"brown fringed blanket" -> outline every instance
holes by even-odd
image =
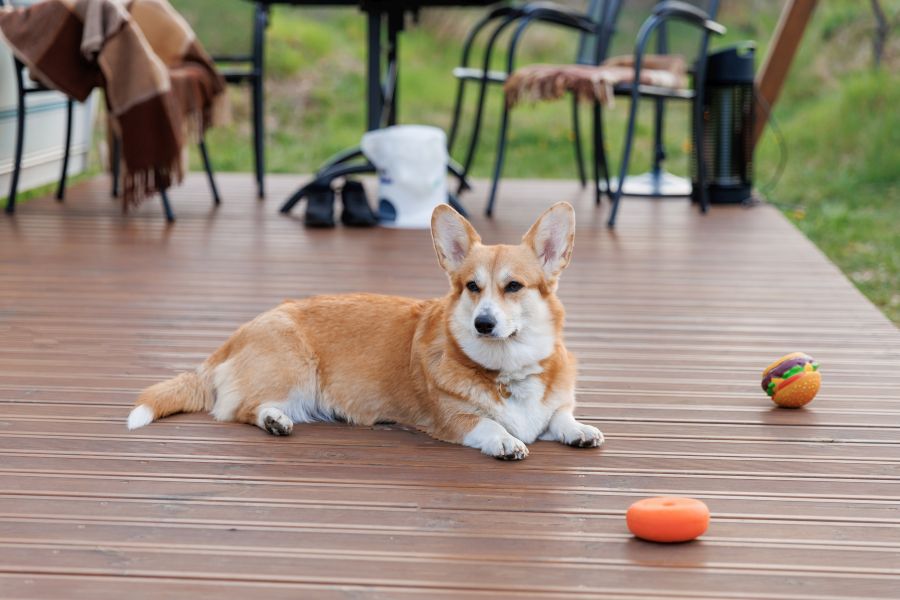
[[[566,93],[573,93],[581,101],[597,102],[609,106],[614,102],[613,86],[634,81],[633,56],[613,57],[598,66],[586,65],[529,65],[516,70],[506,81],[504,87],[507,105],[511,107],[523,100],[538,101],[559,99]],[[686,64],[682,57],[674,55],[648,55],[643,58],[640,76],[640,84],[673,89],[684,88],[687,83]]]
[[[184,19],[164,0],[45,0],[29,7],[0,12],[0,32],[17,57],[28,66],[33,78],[82,102],[96,86],[104,89],[112,131],[120,138],[124,168],[123,191],[126,206],[182,180],[183,174],[181,155],[185,139],[200,136],[218,117],[224,107],[224,82]]]

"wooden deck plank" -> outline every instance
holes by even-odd
[[[342,530],[327,527],[299,530],[226,526],[200,526],[183,522],[171,525],[47,520],[22,520],[10,522],[0,519],[0,548],[16,545],[25,551],[35,547],[59,547],[63,552],[101,547],[108,552],[197,555],[184,568],[210,570],[220,568],[220,559],[230,560],[249,556],[279,560],[334,557],[335,563],[365,561],[376,558],[400,562],[432,562],[444,560],[455,562],[502,565],[512,563],[575,569],[590,565],[600,568],[631,564],[636,548],[621,536],[597,536],[593,538],[571,538],[561,531],[556,539],[479,535],[451,535],[435,532],[371,531],[363,528]],[[674,567],[704,564],[712,570],[732,569],[815,574],[827,568],[832,575],[894,576],[900,572],[896,548],[829,546],[824,543],[790,545],[741,539],[732,540],[710,539],[702,545],[689,545],[674,560],[668,548],[656,546],[643,551],[642,560]],[[257,568],[255,575],[282,575],[283,565],[276,563]],[[172,543],[172,529],[190,542]],[[483,583],[492,583],[489,576]]]
[[[133,433],[124,430],[124,418],[139,389],[198,363],[241,323],[285,298],[321,293],[368,291],[426,297],[446,292],[426,231],[306,231],[297,217],[278,216],[276,202],[257,203],[249,175],[220,175],[225,204],[212,211],[202,178],[194,176],[171,196],[180,222],[166,228],[154,200],[125,218],[107,198],[104,179],[73,187],[63,207],[47,199],[26,203],[15,218],[0,221],[0,598],[193,598],[198,597],[435,598],[533,597],[538,598],[895,598],[900,579],[900,333],[821,254],[772,208],[716,208],[704,219],[682,201],[626,200],[617,232],[606,231],[603,212],[571,181],[508,181],[495,220],[472,216],[486,242],[515,241],[548,202],[569,199],[579,212],[575,257],[559,291],[567,310],[567,344],[580,357],[579,414],[608,435],[604,450],[584,452],[540,442],[523,464],[503,464],[400,427],[302,426],[288,439],[273,439],[253,427],[213,422],[207,415],[180,415]],[[624,509],[642,496],[672,493],[702,498],[713,511],[713,525],[701,542],[659,547],[632,539],[624,525]],[[823,364],[824,389],[813,404],[800,412],[775,409],[759,388],[759,370],[774,358],[795,349],[809,352]],[[290,191],[298,178],[271,177],[272,200]]]
[[[660,597],[695,594],[697,589],[719,598],[729,589],[742,590],[781,588],[803,590],[805,597],[895,597],[897,576],[890,574],[838,571],[824,568],[820,571],[767,565],[717,563],[708,552],[701,563],[674,561],[660,549],[649,550],[632,539],[624,544],[636,552],[625,560],[586,558],[571,564],[558,559],[545,562],[493,559],[460,549],[452,556],[418,556],[384,550],[380,553],[341,551],[252,552],[201,547],[130,548],[125,544],[106,545],[38,543],[25,545],[17,541],[0,544],[6,558],[0,568],[13,571],[40,561],[37,572],[90,575],[179,576],[183,578],[233,581],[332,584],[335,580],[357,585],[434,587],[447,590],[494,591],[503,598],[528,590],[553,593],[594,593],[633,591],[645,594],[655,592]],[[654,581],[664,582],[665,591],[657,591]],[[640,564],[644,556],[649,564]]]

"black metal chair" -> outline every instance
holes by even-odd
[[[459,131],[466,84],[471,82],[480,84],[473,125],[463,165],[463,175],[468,174],[474,159],[480,135],[487,89],[489,85],[503,85],[514,69],[516,48],[522,35],[529,26],[538,22],[556,25],[580,32],[575,62],[579,64],[597,64],[606,57],[621,2],[617,0],[590,0],[584,13],[548,2],[535,2],[520,6],[503,6],[493,9],[471,28],[463,44],[461,63],[453,72],[458,81],[452,121],[448,137],[448,148],[451,152]],[[496,43],[502,33],[513,24],[518,24],[509,46],[506,71],[490,70],[492,54]],[[572,97],[572,125],[575,160],[582,186],[586,185],[586,179],[579,123],[579,109],[577,99]],[[491,30],[483,52],[483,63],[481,68],[470,67],[469,62],[474,44],[480,33],[487,30]],[[498,155],[505,149],[508,111],[504,109],[498,146]],[[495,190],[492,190],[488,211],[491,215]]]
[[[217,17],[216,10],[220,0],[173,0],[172,4],[191,25],[200,41],[209,52],[226,82],[235,85],[248,85],[251,93],[251,111],[255,178],[258,198],[265,198],[265,175],[264,68],[265,34],[269,24],[269,3],[252,2],[252,35],[247,37],[246,20],[250,13],[240,11],[227,11],[227,18],[224,22]],[[236,4],[246,5],[248,12],[251,6],[243,0],[230,0]]]
[[[264,115],[264,67],[265,33],[269,23],[269,3],[254,2],[252,44],[249,54],[213,54],[212,58],[219,65],[223,65],[218,69],[228,84],[250,85],[252,102],[252,120],[255,176],[257,187],[257,197],[261,199],[265,197],[265,138]],[[200,139],[198,146],[215,204],[219,206],[220,200],[204,138]],[[167,221],[174,222],[175,218],[165,189],[160,192]],[[116,165],[114,178],[116,182],[118,170]]]
[[[692,148],[696,172],[694,195],[699,202],[701,211],[705,213],[709,206],[706,190],[705,160],[703,142],[704,127],[703,102],[706,74],[706,57],[711,34],[723,35],[726,28],[714,21],[718,10],[719,0],[710,0],[705,10],[697,6],[677,0],[665,0],[655,6],[650,16],[643,24],[637,36],[634,54],[634,82],[639,81],[642,62],[651,34],[657,32],[658,52],[665,53],[665,26],[667,22],[676,20],[698,29],[700,34],[699,46],[692,70],[692,86],[688,89],[670,89],[644,85],[626,84],[616,86],[614,91],[618,95],[630,96],[631,102],[618,178],[614,189],[607,184],[612,204],[608,223],[608,227],[614,227],[627,175],[640,98],[654,98],[657,102],[656,160],[658,164],[661,148],[661,107],[663,102],[669,100],[691,101],[692,105]],[[601,135],[595,136],[594,145],[602,148],[604,142]]]
[[[219,70],[227,83],[239,85],[248,85],[251,87],[255,176],[257,184],[258,198],[265,198],[265,137],[264,114],[264,64],[265,34],[269,21],[269,5],[258,1],[254,5],[254,21],[251,54],[235,55],[213,55],[214,62],[224,66]]]
[[[10,190],[5,209],[6,214],[14,214],[24,147],[24,134],[27,111],[26,98],[30,95],[49,92],[60,93],[37,82],[26,83],[26,66],[14,56],[14,70],[16,78],[18,97],[16,138]],[[71,145],[74,100],[67,97],[66,104],[67,110],[63,159],[61,173],[55,198],[60,202],[64,199]],[[220,198],[206,147],[205,140],[200,138],[198,145],[215,205],[220,205]],[[120,175],[120,141],[114,137],[111,159],[113,182],[111,194],[117,198]],[[168,198],[167,190],[161,190],[160,194],[165,215],[168,222],[175,222],[175,217]],[[7,4],[6,0],[0,0],[0,6]],[[261,190],[262,180],[259,176],[258,181]]]
[[[5,208],[6,214],[13,214],[15,210],[16,200],[24,150],[24,143],[27,108],[26,98],[32,95],[51,92],[59,93],[36,82],[32,82],[26,75],[27,66],[14,57],[14,71],[16,79],[17,95],[17,107],[16,136],[10,187]],[[70,152],[72,131],[74,100],[67,98],[66,103],[66,119],[63,160],[60,178],[56,193],[56,199],[61,202],[64,198]],[[0,6],[7,5],[6,0],[0,0]]]
[[[269,4],[261,2],[253,2],[253,22],[251,46],[248,53],[234,54],[215,54],[211,55],[226,83],[240,85],[249,85],[251,89],[254,166],[258,198],[265,198],[265,138],[264,115],[264,67],[265,33],[269,23]],[[197,143],[215,205],[221,204],[205,139],[201,138]],[[118,140],[114,139],[111,155],[112,167],[112,196],[119,196],[120,151]],[[189,2],[177,2],[176,6],[189,22],[203,23],[203,10],[209,6],[194,4],[193,8],[201,8],[200,14],[194,15],[189,10],[193,5]],[[175,217],[168,198],[167,190],[162,190],[160,194],[167,221],[174,222]],[[207,13],[206,19],[210,19]]]

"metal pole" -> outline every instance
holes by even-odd
[[[367,130],[371,131],[379,128],[383,104],[381,84],[381,49],[382,13],[375,6],[369,6],[365,9],[368,13],[368,56],[367,79]]]

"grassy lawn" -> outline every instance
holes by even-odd
[[[783,176],[768,197],[895,323],[900,323],[900,136],[900,77],[896,76],[900,68],[900,1],[882,2],[889,16],[893,14],[894,30],[881,70],[872,69],[870,31],[875,27],[867,2],[821,2],[775,113],[788,144],[788,164]],[[757,150],[762,178],[775,167],[778,153],[770,133]]]

